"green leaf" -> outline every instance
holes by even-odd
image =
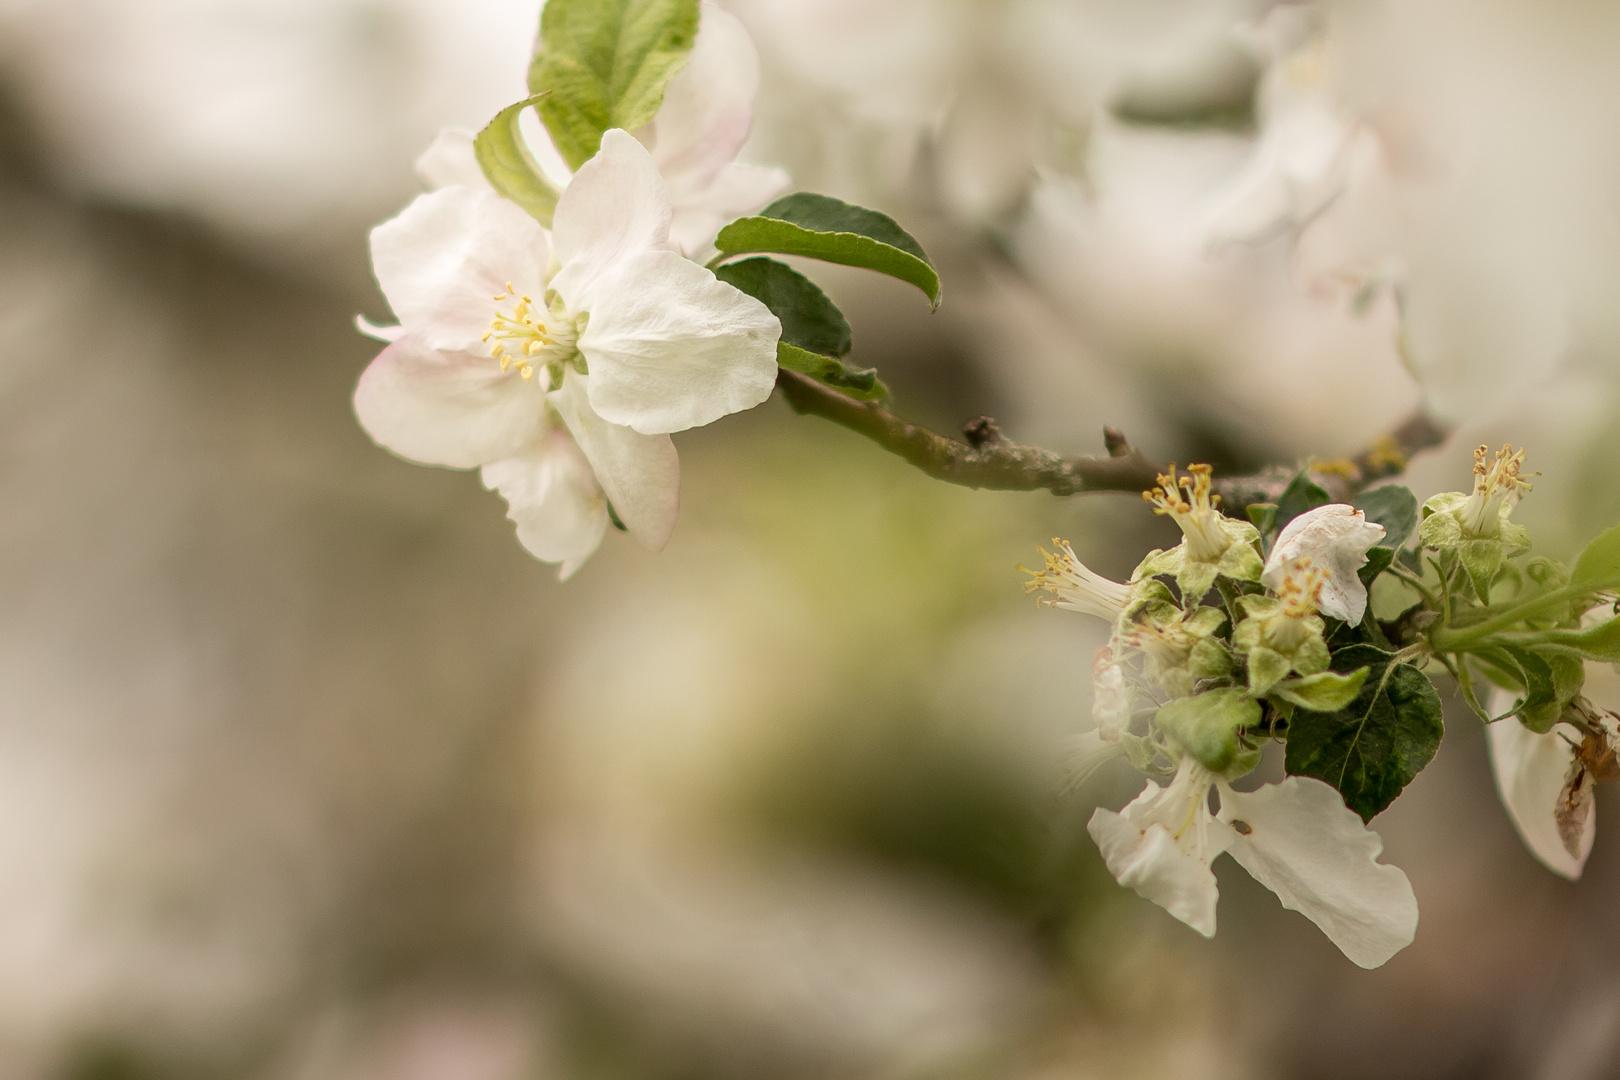
[[[1275,528],[1277,513],[1277,505],[1272,503],[1251,503],[1245,509],[1246,514],[1251,522],[1262,536],[1272,533]]]
[[[1366,682],[1349,706],[1331,713],[1297,712],[1289,725],[1285,767],[1288,774],[1310,776],[1329,783],[1341,792],[1347,805],[1367,821],[1383,810],[1433,757],[1443,735],[1440,698],[1424,673],[1408,664],[1389,665],[1389,655],[1367,645],[1354,645],[1333,656],[1333,669],[1345,673],[1364,667],[1370,668]]]
[[[718,278],[762,302],[782,322],[783,340],[804,350],[836,358],[846,356],[852,346],[851,330],[841,311],[820,288],[799,272],[779,261],[761,257],[723,265],[715,273]]]
[[[542,94],[521,101],[502,110],[474,139],[475,156],[486,178],[498,193],[520,206],[544,226],[549,229],[560,193],[545,176],[529,151],[518,127],[523,110],[542,101],[547,96]]]
[[[910,283],[922,290],[936,309],[941,299],[939,276],[919,244],[892,219],[884,214],[813,193],[797,193],[778,200],[757,215],[736,220],[722,229],[715,242],[722,258],[749,253],[771,253],[805,257],[877,271]]]
[[[1271,693],[1284,701],[1303,709],[1321,712],[1332,712],[1345,708],[1356,697],[1366,680],[1370,669],[1363,668],[1347,675],[1330,671],[1282,681],[1273,687]]]
[[[1571,584],[1596,589],[1620,588],[1620,524],[1605,531],[1589,543],[1579,556],[1571,573]]]
[[[1311,481],[1308,470],[1302,470],[1291,482],[1278,501],[1275,525],[1280,530],[1301,514],[1333,501],[1327,491]]]
[[[1500,650],[1510,656],[1517,665],[1522,674],[1525,693],[1524,707],[1533,707],[1553,702],[1557,696],[1552,671],[1548,663],[1540,656],[1522,647],[1508,643],[1501,643]]]
[[[1351,505],[1362,510],[1369,521],[1382,525],[1387,530],[1381,545],[1393,549],[1401,548],[1418,524],[1419,507],[1414,494],[1407,487],[1392,484],[1363,492]]]
[[[1390,547],[1378,546],[1368,550],[1367,555],[1368,561],[1358,572],[1363,585],[1370,588],[1373,581],[1377,576],[1385,571],[1395,561],[1396,551]]]
[[[888,387],[878,378],[875,370],[849,367],[837,359],[801,349],[784,340],[778,343],[778,366],[808,376],[862,400],[882,400],[889,395]]]
[[[1170,702],[1158,711],[1154,723],[1205,766],[1215,772],[1223,772],[1235,763],[1241,751],[1237,736],[1238,730],[1258,726],[1261,715],[1260,705],[1239,688],[1223,688]]]
[[[1481,603],[1488,604],[1492,585],[1501,571],[1505,559],[1506,547],[1501,541],[1493,539],[1462,540],[1457,549],[1458,557],[1468,576]]]
[[[669,80],[686,64],[697,33],[700,16],[700,0],[548,0],[542,11],[540,41],[529,69],[529,88],[534,94],[553,92],[538,108],[553,141],[570,168],[577,169],[597,153],[604,132],[615,127],[634,133],[655,118]]]

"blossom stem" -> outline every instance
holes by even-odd
[[[1595,591],[1587,586],[1568,585],[1548,592],[1530,600],[1510,606],[1494,616],[1460,630],[1453,630],[1444,624],[1431,633],[1431,642],[1437,652],[1454,652],[1465,651],[1496,632],[1539,614],[1542,610]]]
[[[1397,560],[1386,569],[1404,582],[1409,585],[1421,595],[1427,607],[1433,610],[1438,610],[1439,605],[1435,596],[1427,587],[1422,578],[1401,566]]]
[[[778,372],[777,385],[788,404],[801,415],[818,415],[868,438],[933,477],[967,487],[998,490],[1048,490],[1059,496],[1090,492],[1139,492],[1153,487],[1165,467],[1132,448],[1122,434],[1109,430],[1104,433],[1109,456],[1066,457],[1049,450],[1011,443],[990,423],[975,421],[969,442],[945,437],[908,422],[873,403],[857,401],[806,376],[783,369]],[[1442,444],[1450,431],[1422,412],[1354,458],[1316,464],[1311,475],[1336,498],[1347,501],[1369,483],[1402,473],[1411,455]],[[1247,505],[1278,500],[1298,470],[1278,467],[1251,475],[1216,479],[1223,512],[1240,516]]]

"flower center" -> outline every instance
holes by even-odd
[[[1196,562],[1217,562],[1230,545],[1230,540],[1222,525],[1221,516],[1218,510],[1219,496],[1211,494],[1211,466],[1195,464],[1188,467],[1187,476],[1177,478],[1176,469],[1172,463],[1168,475],[1158,475],[1158,487],[1143,493],[1143,498],[1153,506],[1155,513],[1172,517],[1183,531],[1187,546],[1186,556]]]
[[[577,335],[565,312],[555,305],[550,310],[537,306],[531,295],[519,294],[511,283],[507,283],[506,291],[492,298],[499,305],[511,302],[510,310],[497,306],[494,317],[482,340],[489,345],[492,357],[499,361],[502,372],[514,370],[526,381],[533,379],[537,366],[560,360],[573,353]]]
[[[1279,590],[1280,612],[1293,620],[1317,613],[1320,605],[1320,598],[1326,578],[1325,572],[1320,568],[1313,566],[1310,558],[1306,557],[1290,562]]]

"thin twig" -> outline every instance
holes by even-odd
[[[1055,452],[1010,442],[991,418],[981,417],[967,424],[964,441],[945,437],[897,417],[874,403],[857,401],[806,376],[780,369],[777,384],[788,404],[799,414],[820,416],[869,438],[934,478],[973,488],[1001,490],[1048,490],[1059,496],[1090,492],[1140,492],[1153,487],[1166,467],[1135,450],[1120,431],[1104,429],[1107,456],[1066,457]],[[1310,463],[1311,476],[1336,499],[1349,500],[1370,482],[1401,474],[1413,454],[1442,444],[1450,431],[1425,413],[1421,412],[1354,458]],[[1276,467],[1251,476],[1217,478],[1215,484],[1225,511],[1238,516],[1251,504],[1276,501],[1299,470]]]
[[[974,488],[1001,490],[1049,490],[1059,495],[1101,491],[1138,492],[1154,486],[1160,466],[1133,449],[1119,436],[1109,457],[1065,457],[1048,450],[1015,444],[1005,439],[986,417],[972,423],[970,436],[980,445],[941,436],[899,418],[873,403],[859,402],[798,373],[780,370],[777,383],[789,405],[798,413],[818,415],[866,436],[934,478]]]

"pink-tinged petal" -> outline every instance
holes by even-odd
[[[657,167],[669,185],[672,201],[679,203],[707,188],[736,157],[747,139],[760,78],[758,53],[741,21],[711,2],[704,2],[696,41],[686,64],[668,84],[660,110],[647,130],[637,133],[650,149]]]
[[[570,369],[565,374],[563,386],[548,396],[592,466],[598,480],[618,516],[632,536],[651,551],[661,551],[671,536],[678,518],[680,477],[677,453],[669,435],[644,435],[604,420],[591,409],[588,384],[591,378]]]
[[[523,210],[489,190],[456,185],[418,197],[397,217],[377,227],[371,234],[373,269],[377,279],[405,330],[434,348],[489,352],[481,340],[497,312],[496,296],[504,294],[509,283],[520,293],[542,299],[550,250],[544,229]]]
[[[354,395],[354,408],[363,428],[376,442],[400,456],[419,463],[464,468],[475,467],[513,454],[533,438],[544,422],[545,398],[540,386],[523,380],[514,372],[503,373],[491,357],[428,348],[421,340],[409,335],[390,345],[364,370]]]
[[[558,578],[566,581],[599,546],[609,521],[606,501],[590,464],[573,439],[564,431],[554,428],[543,433],[516,455],[484,466],[481,473],[484,486],[499,492],[509,505],[508,517],[516,523],[518,539],[530,553],[542,561],[562,564]]]
[[[1285,907],[1300,912],[1316,924],[1351,961],[1364,968],[1378,968],[1414,939],[1418,916],[1416,897],[1406,876],[1399,868],[1376,862],[1383,840],[1346,807],[1339,793],[1323,781],[1295,776],[1252,792],[1238,793],[1222,784],[1220,820],[1232,826],[1236,836],[1227,850],[1255,879],[1273,891]]]
[[[601,297],[578,344],[589,365],[591,407],[606,420],[649,434],[673,432],[710,423],[723,416],[759,405],[770,396],[776,380],[776,348],[782,325],[761,302],[718,280],[710,271],[671,252],[647,252],[601,282]]]
[[[1581,825],[1576,854],[1567,850],[1560,835],[1556,815],[1559,800],[1575,759],[1575,752],[1567,738],[1575,729],[1561,725],[1542,735],[1529,730],[1513,716],[1487,725],[1489,755],[1499,794],[1513,824],[1532,854],[1553,872],[1572,881],[1580,878],[1594,841],[1596,814],[1588,813]],[[1494,713],[1503,712],[1514,704],[1514,695],[1498,691],[1492,705]]]
[[[599,290],[598,280],[629,259],[653,249],[667,248],[671,213],[668,191],[649,152],[629,134],[615,128],[605,133],[598,153],[579,169],[559,199],[553,222],[553,239],[562,268],[551,283],[574,313],[592,311]]]
[[[737,218],[759,210],[790,186],[792,178],[782,169],[733,164],[721,170],[709,186],[699,191],[684,193],[671,186],[673,209],[670,242],[691,258],[708,251],[720,229]]]
[[[433,190],[456,185],[492,190],[476,158],[473,134],[455,129],[443,129],[414,163],[416,174]]]

